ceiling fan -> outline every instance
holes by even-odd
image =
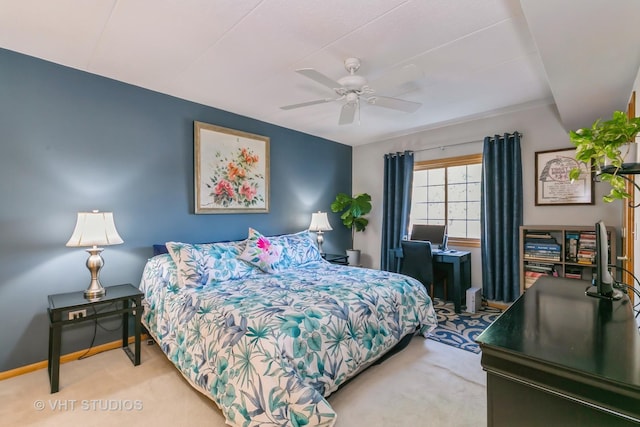
[[[390,74],[384,76],[375,81],[370,86],[364,77],[355,73],[360,67],[360,60],[356,58],[346,58],[344,65],[349,74],[335,81],[323,74],[311,68],[298,69],[296,72],[321,84],[335,91],[337,98],[327,98],[295,104],[279,107],[284,110],[288,110],[335,101],[346,101],[342,106],[339,121],[340,125],[350,124],[354,121],[356,110],[359,112],[361,102],[365,102],[370,105],[392,109],[410,113],[415,111],[423,104],[401,99],[376,95],[377,91],[397,86],[410,81],[419,79],[422,75],[421,71],[413,64],[401,68]]]

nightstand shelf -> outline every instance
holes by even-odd
[[[50,381],[51,393],[56,393],[59,388],[59,380],[60,358],[62,331],[63,326],[116,315],[122,315],[122,348],[135,366],[140,365],[140,345],[142,306],[141,302],[143,294],[139,289],[130,284],[123,284],[109,287],[105,287],[106,295],[96,301],[90,301],[84,298],[84,291],[48,295],[48,311],[50,323],[49,332],[48,368]],[[134,352],[129,347],[129,314],[134,314]],[[86,317],[72,317],[71,312],[86,310]]]
[[[322,256],[325,260],[333,264],[344,265],[348,265],[348,258],[346,254],[345,255],[337,254],[331,254],[323,253]]]

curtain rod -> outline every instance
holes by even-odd
[[[453,147],[461,145],[464,145],[478,143],[483,143],[485,139],[480,139],[482,140],[476,140],[457,143],[452,144],[429,147],[421,149],[415,150],[411,150],[414,152],[420,152],[432,150],[436,149],[445,150],[446,148]],[[523,134],[519,132],[513,132],[516,133],[522,138]],[[492,140],[495,138],[491,138]]]
[[[470,141],[464,142],[445,145],[430,147],[417,150],[412,150],[415,152],[420,152],[438,149],[443,150],[447,148],[462,145],[472,144],[477,143],[481,143],[485,141],[483,140],[477,140],[473,141]]]

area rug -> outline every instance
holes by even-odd
[[[484,307],[476,313],[472,313],[462,312],[458,314],[454,312],[454,306],[453,302],[446,302],[436,298],[434,301],[434,307],[437,313],[438,327],[430,334],[429,338],[436,341],[468,351],[475,353],[479,353],[480,349],[475,340],[502,312],[501,310],[489,307]]]

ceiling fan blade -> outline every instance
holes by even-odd
[[[333,101],[335,100],[331,98],[327,98],[325,99],[315,100],[302,103],[295,104],[284,106],[279,107],[284,110],[288,110],[305,107]]]
[[[368,84],[377,93],[385,92],[385,90],[397,87],[409,82],[422,79],[424,75],[423,71],[419,67],[414,64],[409,64],[393,70]]]
[[[296,70],[296,72],[321,84],[333,90],[334,89],[342,87],[339,83],[319,72],[314,69],[308,68],[300,69]]]
[[[423,104],[419,103],[395,98],[379,96],[375,96],[367,99],[367,103],[377,106],[392,109],[403,111],[409,113],[414,112]]]
[[[357,103],[352,103],[348,102],[342,106],[341,113],[339,119],[339,125],[349,124],[353,123],[357,106]]]

